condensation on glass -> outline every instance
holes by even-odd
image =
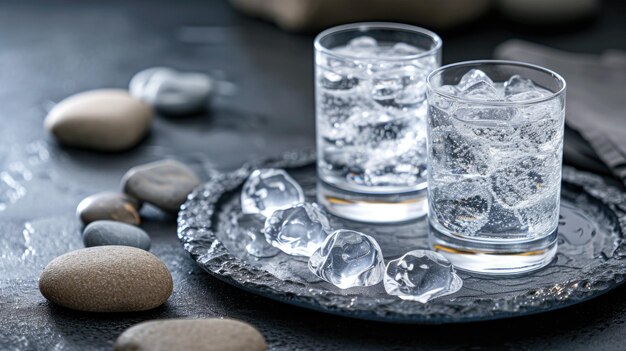
[[[315,41],[315,71],[318,171],[320,182],[318,199],[330,212],[346,218],[370,222],[390,222],[407,220],[425,215],[427,209],[425,192],[427,171],[426,162],[426,76],[440,65],[441,41],[437,35],[419,27],[389,23],[358,23],[331,28],[319,34]]]

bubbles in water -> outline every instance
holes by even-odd
[[[545,151],[555,150],[560,140],[559,135],[563,128],[562,121],[548,117],[548,118],[537,121],[534,121],[524,124],[519,128],[520,138],[529,142],[536,146],[539,149],[546,149]]]
[[[361,36],[350,41],[347,45],[331,48],[334,53],[351,56],[347,59],[318,52],[316,58],[317,82],[316,89],[317,129],[320,142],[319,151],[319,163],[320,177],[330,183],[341,184],[363,190],[370,188],[375,192],[381,192],[388,186],[400,187],[408,190],[425,183],[426,153],[426,75],[439,64],[436,56],[417,57],[409,60],[384,60],[388,58],[419,54],[422,50],[407,43],[377,42],[373,37]]]
[[[340,229],[335,231],[327,237],[323,244],[311,257],[309,261],[309,269],[315,274],[326,281],[342,289],[359,286],[369,286],[377,284],[383,279],[385,269],[381,250],[378,244],[372,237],[356,231]]]
[[[499,203],[505,207],[513,208],[526,206],[533,203],[541,198],[542,194],[554,187],[545,185],[553,183],[553,179],[560,168],[560,164],[550,157],[524,156],[509,163],[493,172],[491,175],[491,188],[495,198]]]
[[[533,204],[529,206],[517,208],[515,212],[517,216],[530,233],[548,233],[556,229],[556,225],[558,222],[559,209],[558,204],[558,189],[554,189],[551,194],[546,194]]]
[[[507,106],[480,106],[466,105],[458,108],[454,114],[461,120],[474,121],[506,121],[511,120],[514,114],[514,109]]]
[[[275,247],[288,254],[308,257],[321,246],[330,231],[330,225],[326,216],[317,205],[308,203],[301,203],[290,208],[282,210],[275,211],[271,217],[266,220],[265,227],[265,239]]]
[[[560,98],[526,104],[509,104],[505,106],[479,101],[470,103],[460,99],[453,102],[447,102],[439,96],[430,107],[429,119],[431,151],[429,168],[429,199],[433,221],[436,227],[450,232],[468,236],[477,235],[505,238],[545,235],[556,223],[563,131],[563,104]],[[516,75],[504,82],[494,83],[483,71],[471,70],[461,78],[458,86],[444,86],[445,91],[451,95],[501,101],[522,101],[550,96],[551,92],[538,86],[529,79]]]
[[[258,169],[253,171],[243,186],[241,197],[242,213],[260,213],[267,217],[277,210],[287,208],[304,201],[304,195],[300,185],[283,170],[279,169]]]
[[[402,82],[400,78],[386,74],[372,79],[372,98],[376,101],[384,105],[388,100],[393,100],[400,92],[403,87]]]
[[[441,127],[436,129],[431,132],[432,157],[434,161],[431,167],[437,167],[439,171],[451,174],[485,174],[489,169],[489,160],[481,145],[460,134],[456,129],[449,127]]]
[[[457,292],[462,286],[462,280],[456,273],[452,265],[445,257],[438,253],[426,250],[415,250],[407,253],[398,259],[390,261],[387,265],[384,281],[384,285],[385,289],[388,294],[397,296],[402,299],[425,303],[435,298],[439,297]]]
[[[500,147],[504,147],[508,149],[509,146],[516,147],[515,141],[519,138],[519,131],[515,126],[505,125],[497,125],[493,126],[487,125],[480,125],[467,123],[465,128],[460,130],[471,139],[478,141],[487,145],[494,145]]]
[[[319,67],[321,76],[320,81],[322,87],[329,90],[349,90],[355,87],[359,84],[359,79],[355,77],[348,74],[343,74],[339,72],[335,71],[330,71]]]
[[[426,99],[426,75],[428,72],[422,67],[418,67],[414,65],[407,65],[397,70],[388,70],[379,73],[374,76],[371,81],[372,85],[372,97],[380,106],[395,109],[401,111],[406,111],[420,103]]]
[[[447,230],[466,235],[473,235],[487,223],[493,202],[493,198],[487,188],[488,184],[479,179],[473,180],[470,179],[461,181],[448,183],[436,183],[437,187],[431,188],[432,198],[434,200],[431,213],[436,222],[444,226]]]

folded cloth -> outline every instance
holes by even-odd
[[[518,40],[510,40],[499,45],[495,51],[496,58],[520,61],[536,64],[555,71],[563,76],[567,82],[566,124],[571,130],[566,129],[565,148],[565,161],[575,166],[602,174],[605,169],[593,159],[597,156],[610,171],[622,184],[626,184],[626,52],[615,50],[609,50],[600,55],[570,53]],[[592,150],[586,149],[583,140],[589,143]]]

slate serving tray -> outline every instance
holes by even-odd
[[[296,152],[253,165],[246,165],[231,173],[217,174],[208,182],[195,189],[181,209],[178,216],[178,236],[193,259],[210,274],[241,289],[290,304],[333,314],[362,319],[402,323],[442,324],[497,319],[543,312],[579,303],[599,295],[621,284],[626,276],[626,248],[623,237],[626,226],[626,194],[605,184],[601,178],[567,167],[563,169],[562,201],[559,228],[559,247],[555,260],[545,268],[526,275],[507,277],[489,277],[460,272],[465,285],[457,293],[435,299],[426,304],[402,300],[386,294],[381,283],[372,287],[341,290],[319,279],[307,270],[307,260],[281,253],[271,258],[257,258],[248,254],[241,237],[233,234],[236,230],[236,219],[241,210],[239,196],[242,184],[253,169],[260,167],[283,168],[301,184],[309,201],[315,201],[316,186],[315,155],[311,152]],[[374,236],[381,246],[386,260],[397,258],[409,250],[427,247],[427,223],[426,218],[394,225],[377,225],[358,223],[331,216],[332,227],[355,229]]]

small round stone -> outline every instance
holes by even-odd
[[[140,200],[156,206],[167,212],[176,213],[191,191],[200,184],[200,180],[193,171],[186,165],[174,160],[163,160],[131,168],[124,176],[122,180],[122,188],[124,192]]]
[[[90,196],[82,200],[77,207],[77,215],[85,225],[98,220],[112,220],[133,225],[139,225],[141,221],[138,211],[140,207],[139,201],[131,197],[126,194],[114,192],[102,192]]]
[[[147,233],[143,230],[135,226],[119,222],[103,220],[93,222],[86,226],[83,232],[83,242],[86,247],[103,246],[111,245],[130,246],[145,250],[149,250],[151,245],[151,240]]]
[[[45,127],[63,144],[70,146],[101,151],[120,151],[125,150],[135,145],[143,138],[150,126],[153,116],[153,110],[146,104],[130,95],[125,90],[117,89],[101,89],[80,93],[69,97],[58,103],[48,114],[45,120]]]
[[[188,72],[180,72],[169,68],[161,67],[154,67],[142,71],[136,74],[132,79],[129,86],[130,94],[152,106],[160,112],[170,115],[186,115],[199,112],[205,109],[214,89],[214,83],[208,75],[202,73]]]
[[[91,312],[131,312],[149,310],[157,307],[166,302],[173,290],[173,283],[171,275],[166,266],[154,255],[144,250],[125,246],[99,246],[72,251],[54,259],[45,267],[40,277],[39,284],[40,291],[44,297],[53,303],[72,309]]]
[[[268,348],[262,335],[253,326],[240,321],[228,319],[171,319],[169,320],[157,320],[140,323],[124,331],[118,338],[114,346],[114,351],[166,351],[175,350],[198,351],[263,351]]]

